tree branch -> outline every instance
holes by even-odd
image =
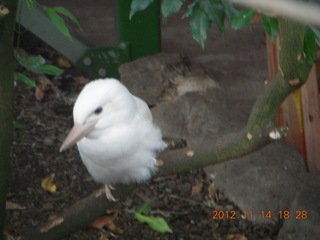
[[[320,8],[318,4],[310,3],[306,3],[305,1],[283,0],[224,0],[229,2],[254,9],[261,12],[266,15],[273,17],[284,17],[293,20],[308,24],[313,25],[320,27]]]
[[[214,146],[205,145],[164,152],[158,157],[164,161],[163,165],[155,175],[155,177],[169,175],[175,173],[179,173],[203,167],[239,157],[251,153],[273,141],[278,139],[284,134],[285,130],[277,128],[274,120],[276,112],[280,105],[287,96],[298,88],[306,81],[310,67],[307,65],[306,60],[302,53],[304,26],[284,20],[280,20],[280,60],[281,70],[270,82],[266,87],[264,92],[260,95],[252,109],[247,125],[243,130],[232,139],[224,141],[222,136]],[[30,232],[25,234],[25,239],[39,240],[44,239],[50,240],[59,239],[67,236],[74,231],[79,228],[87,226],[91,223],[98,217],[104,214],[105,210],[113,206],[115,203],[106,200],[105,194],[97,194],[96,192],[77,202],[69,209],[64,212],[61,216],[44,227],[35,231]],[[122,199],[130,193],[136,185],[120,185],[114,193],[115,198]],[[292,79],[298,79],[293,85]]]

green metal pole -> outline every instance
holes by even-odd
[[[129,16],[131,5],[132,0],[116,0],[116,12],[117,24],[118,38],[119,42],[129,42],[131,47],[131,58],[134,59],[144,56],[159,53],[161,50],[161,39],[160,16],[160,4],[159,0],[154,0],[152,4],[148,8],[143,11],[137,12],[130,21]]]

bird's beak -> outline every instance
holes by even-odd
[[[64,141],[60,148],[60,152],[61,152],[73,146],[79,141],[93,130],[97,121],[92,122],[83,124],[81,124],[75,123],[73,127]]]

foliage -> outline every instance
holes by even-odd
[[[15,57],[18,63],[22,66],[28,71],[31,71],[55,76],[63,73],[63,69],[57,67],[49,64],[45,64],[45,60],[42,56],[38,55],[39,56],[33,56],[25,58],[16,53]],[[81,29],[80,24],[74,15],[69,11],[63,7],[52,7],[42,6],[42,8],[48,15],[51,21],[61,33],[65,36],[70,40],[73,40],[64,20],[60,15],[64,16],[68,18],[73,22]],[[27,85],[32,87],[36,87],[35,81],[30,79],[25,73],[21,73],[15,72],[14,77],[15,80],[20,79]],[[30,9],[41,5],[35,0],[26,0],[27,5]],[[20,34],[22,33],[19,31],[17,32]]]
[[[149,214],[151,209],[151,207],[148,203],[144,203],[138,207],[134,213],[135,214],[135,218],[142,223],[146,223],[154,230],[163,233],[172,233],[172,230],[164,219],[161,217],[148,216],[145,214]]]
[[[262,14],[261,19],[262,23],[265,30],[268,34],[273,42],[275,42],[275,39],[277,35],[278,31],[278,20],[277,18],[267,17],[263,15]]]
[[[237,15],[236,14],[232,20],[232,27],[236,30],[238,30],[242,28],[246,25],[250,25],[251,22],[255,15],[256,14],[254,10],[250,9],[241,9],[243,10],[239,11]]]
[[[62,7],[56,7],[52,8],[44,6],[43,8],[47,13],[52,23],[56,26],[58,30],[70,40],[72,40],[72,38],[68,29],[66,26],[64,19],[60,16],[58,15],[60,14],[71,19],[81,30],[81,27],[78,21],[73,14],[66,9]]]
[[[190,4],[189,4],[186,12],[184,13],[183,18],[188,18],[192,36],[198,42],[202,48],[204,48],[208,33],[208,31],[214,22],[221,34],[224,34],[225,27],[224,25],[225,19],[230,20],[233,28],[237,31],[247,25],[249,25],[256,14],[256,11],[251,9],[243,9],[239,11],[228,2],[221,0],[195,0]],[[305,34],[304,51],[307,57],[308,63],[312,65],[316,57],[316,41],[320,44],[320,32],[318,29],[311,27],[306,27]],[[186,0],[163,0],[161,6],[162,15],[165,19],[181,10],[181,9]],[[261,20],[263,27],[273,42],[274,42],[278,32],[278,19],[262,15]],[[145,9],[155,0],[132,0],[130,15],[130,19],[137,12]]]
[[[59,15],[61,15],[68,18],[73,22],[81,29],[80,23],[78,21],[74,15],[68,10],[63,7],[52,7],[42,6],[42,8],[48,15],[51,21],[61,33],[65,36],[70,40],[72,40],[71,34],[70,33],[66,25],[64,19]],[[36,6],[40,6],[40,4],[35,0],[26,0],[27,5],[29,8],[33,8]]]
[[[45,59],[41,56],[40,55],[36,56],[31,56],[27,58],[23,57],[16,53],[15,57],[18,63],[22,66],[27,70],[45,74],[52,75],[59,75],[63,73],[63,69],[57,67],[53,65],[47,64],[45,64]],[[15,80],[20,79],[27,85],[32,87],[36,87],[36,85],[35,81],[30,79],[26,74],[22,73],[15,72],[14,75]]]

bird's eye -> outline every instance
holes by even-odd
[[[99,107],[95,109],[94,113],[96,114],[100,114],[102,112],[103,108],[101,107]]]

